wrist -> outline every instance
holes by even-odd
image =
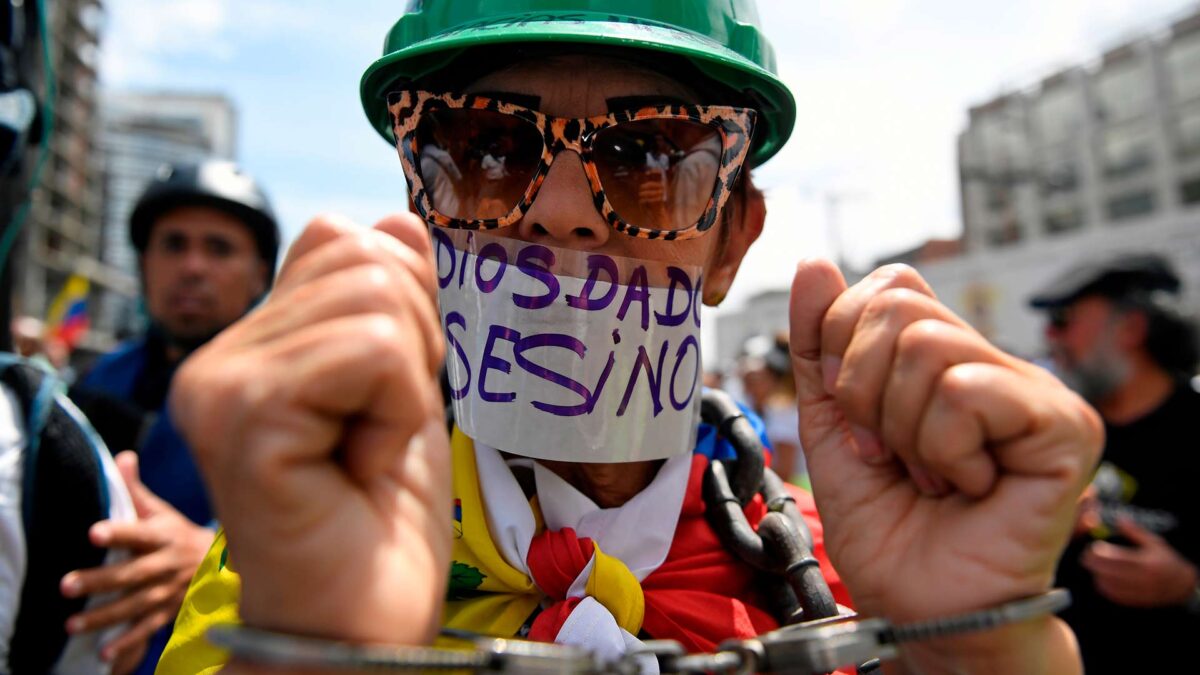
[[[1082,666],[1074,634],[1064,622],[1055,616],[1037,619],[976,634],[932,640],[901,647],[899,658],[886,670],[891,675],[1072,675],[1082,673]]]
[[[359,644],[421,645],[431,643],[440,624],[441,594],[413,592],[409,578],[424,576],[431,579],[433,587],[445,588],[445,565],[435,566],[436,560],[395,560],[402,557],[417,558],[422,551],[392,551],[374,558],[371,565],[353,566],[336,559],[321,559],[301,549],[291,553],[310,562],[302,575],[285,572],[296,567],[294,561],[272,558],[250,561],[231,553],[242,579],[240,616],[246,626],[295,635]]]

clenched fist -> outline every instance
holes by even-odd
[[[426,227],[416,216],[398,214],[366,230],[332,217],[314,219],[290,250],[273,293],[264,304],[195,353],[178,372],[172,396],[172,413],[196,454],[229,539],[230,564],[242,575],[242,618],[257,627],[364,642],[427,643],[436,631],[449,556],[449,450],[436,374],[445,352],[436,309],[434,270]]]
[[[829,554],[862,612],[906,621],[979,609],[1040,592],[1050,587],[1057,560],[1071,532],[1077,501],[1102,447],[1102,424],[1094,411],[1046,371],[1000,351],[941,304],[918,274],[906,266],[883,267],[848,290],[838,270],[826,261],[801,263],[791,291],[791,339],[802,436]],[[1067,673],[1079,669],[1072,636],[1060,621],[1048,619],[908,651],[909,665],[920,671],[935,662],[948,672]]]

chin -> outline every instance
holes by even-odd
[[[202,322],[198,321],[186,321],[162,322],[161,325],[170,341],[181,346],[197,346],[205,342],[223,329],[223,326],[219,326],[214,322],[206,320]]]

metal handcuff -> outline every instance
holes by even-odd
[[[639,675],[648,656],[657,660],[660,673],[789,673],[795,675],[816,675],[847,667],[864,674],[878,671],[881,661],[895,658],[902,644],[984,630],[1056,613],[1070,605],[1070,594],[1061,588],[975,612],[899,625],[882,618],[858,619],[856,613],[835,603],[814,555],[811,534],[781,479],[765,465],[763,449],[755,430],[729,396],[717,390],[704,390],[700,417],[736,448],[737,460],[712,460],[705,478],[703,492],[708,520],[722,543],[752,567],[769,574],[781,628],[752,638],[728,640],[710,654],[688,654],[678,641],[650,640],[616,660],[603,660],[588,650],[575,646],[494,637],[444,630],[442,635],[463,642],[464,648],[359,646],[228,625],[212,627],[205,637],[238,659],[270,666],[356,670],[431,671],[454,670],[484,673],[515,673],[581,675]],[[760,493],[768,510],[756,529],[749,524],[742,508]]]

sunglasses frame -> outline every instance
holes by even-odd
[[[404,89],[388,94],[388,108],[398,151],[413,202],[420,216],[433,225],[454,229],[489,230],[510,226],[521,220],[531,207],[556,157],[565,150],[573,150],[581,158],[597,211],[617,231],[635,238],[670,240],[685,240],[700,236],[712,228],[728,200],[750,149],[757,113],[754,109],[712,105],[661,105],[579,119],[553,117],[536,110],[488,97],[465,94],[445,94],[416,89]],[[722,146],[719,168],[709,200],[699,219],[689,227],[676,230],[664,230],[635,225],[624,220],[608,200],[592,155],[592,145],[598,131],[630,122],[656,119],[682,119],[710,126],[720,134]],[[445,109],[477,109],[500,113],[520,119],[534,126],[543,140],[541,158],[520,201],[503,217],[487,219],[466,219],[447,216],[434,208],[419,171],[417,128],[423,113]]]

